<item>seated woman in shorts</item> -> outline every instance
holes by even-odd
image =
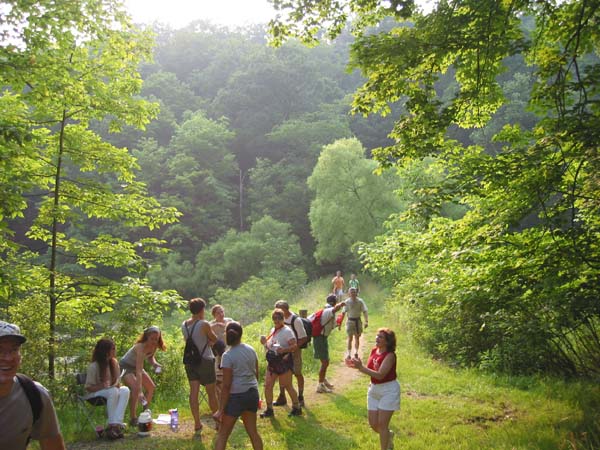
[[[258,356],[252,347],[241,342],[243,331],[241,324],[232,321],[227,324],[225,332],[226,342],[230,349],[223,354],[221,366],[223,373],[223,380],[219,411],[214,415],[214,419],[221,422],[217,439],[214,450],[224,450],[229,436],[238,418],[241,417],[254,450],[263,450],[263,442],[257,430],[257,412],[259,403],[258,382]]]

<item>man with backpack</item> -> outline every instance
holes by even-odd
[[[304,387],[304,378],[302,372],[302,349],[306,347],[309,339],[307,335],[304,323],[301,317],[291,312],[289,308],[289,304],[283,300],[278,300],[275,304],[275,308],[281,309],[284,313],[284,324],[290,327],[296,336],[297,346],[296,350],[292,353],[293,359],[293,373],[297,379],[298,389],[298,398],[300,407],[305,407],[303,395]],[[287,404],[284,389],[280,387],[280,392],[277,400],[273,402],[273,406],[282,406]]]
[[[326,378],[326,372],[330,361],[328,347],[328,337],[336,325],[335,317],[335,313],[344,306],[344,302],[336,303],[337,299],[336,295],[332,293],[327,296],[327,306],[323,309],[316,312],[309,317],[313,325],[313,338],[314,358],[320,360],[321,364],[319,372],[319,382],[317,388],[317,393],[331,393],[333,388]]]
[[[39,440],[41,450],[64,450],[65,448],[53,403],[47,390],[40,384],[23,375],[17,373],[21,363],[20,347],[26,340],[17,326],[0,320],[0,449],[25,450],[30,439]]]

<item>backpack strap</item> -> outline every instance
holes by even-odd
[[[292,319],[290,324],[291,324],[292,331],[293,331],[296,338],[297,341],[298,339],[298,334],[295,328],[295,321],[299,316],[295,314],[292,314]]]
[[[198,323],[201,320],[196,320],[193,325],[191,331],[189,331],[187,324],[184,323],[186,330],[188,334],[187,339],[191,339],[193,344],[198,348],[193,340],[192,335],[193,332],[195,327]],[[201,358],[202,357],[206,348],[208,345],[208,337],[205,345],[200,353]]]
[[[26,395],[31,407],[33,418],[33,424],[40,418],[43,407],[42,399],[41,394],[39,390],[32,379],[25,375],[21,374],[17,374],[16,376],[20,384]]]

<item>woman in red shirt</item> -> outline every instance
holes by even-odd
[[[379,328],[377,332],[375,346],[372,350],[365,367],[359,357],[351,360],[350,366],[370,376],[371,382],[368,392],[368,416],[369,424],[373,430],[379,434],[381,450],[393,449],[393,432],[388,429],[393,412],[400,409],[400,388],[396,372],[396,357],[395,353],[396,343],[395,333],[390,328]]]

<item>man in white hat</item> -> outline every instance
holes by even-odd
[[[17,375],[21,362],[20,346],[27,340],[16,325],[0,321],[0,449],[25,450],[30,439],[38,440],[42,450],[64,450],[65,446],[60,430],[54,406],[47,390],[40,384],[22,375]]]

